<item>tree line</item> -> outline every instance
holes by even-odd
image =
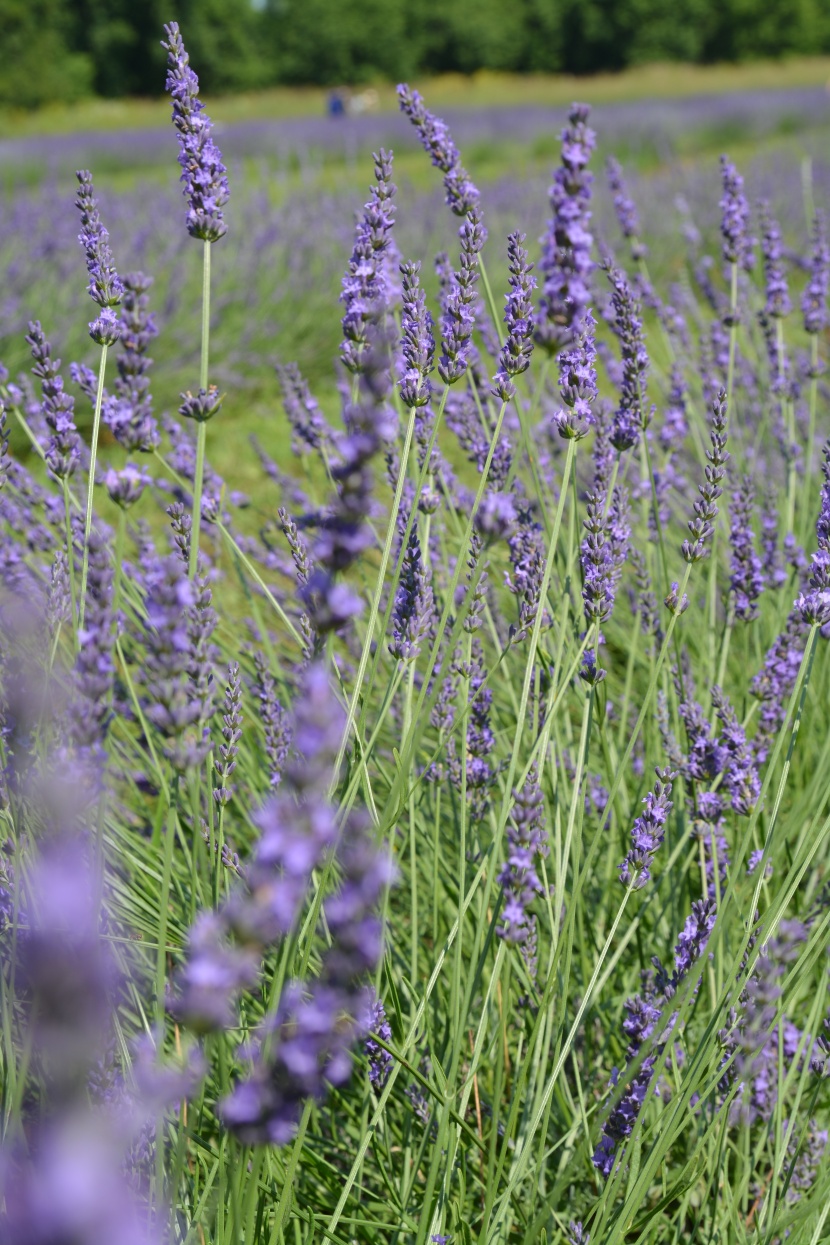
[[[0,46],[4,70],[0,76],[0,105],[26,108],[87,96],[157,96],[164,88],[164,55],[159,45],[162,23],[178,19],[204,90],[212,93],[259,89],[278,84],[352,85],[448,72],[471,73],[479,69],[535,73],[612,71],[651,61],[712,62],[830,52],[830,0],[601,0],[451,0],[0,0]]]

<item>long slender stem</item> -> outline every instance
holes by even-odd
[[[104,343],[101,350],[91,443],[84,525],[84,541],[79,608],[79,627],[83,626],[85,607],[86,588],[88,572],[88,544],[92,521],[93,502],[98,442],[99,438],[105,371],[108,348]],[[72,552],[70,547],[67,552],[71,561]]]
[[[197,570],[201,519],[201,508],[203,489],[206,433],[206,421],[199,421],[197,428],[197,452],[194,478],[192,522],[189,567],[189,578],[194,579]],[[203,276],[201,342],[200,390],[208,390],[210,303],[211,243],[205,240],[203,252]]]

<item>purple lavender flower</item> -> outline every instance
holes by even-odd
[[[341,360],[350,372],[360,372],[372,326],[382,317],[390,300],[385,264],[390,245],[395,213],[393,199],[397,189],[391,179],[393,156],[382,149],[373,157],[376,184],[357,224],[354,246],[344,279],[340,299],[345,307],[342,323],[344,340],[341,344]]]
[[[619,867],[620,882],[625,886],[640,890],[650,879],[650,869],[653,858],[664,840],[665,826],[673,805],[670,799],[673,779],[677,776],[671,769],[658,769],[656,787],[644,798],[645,811],[635,820],[632,830],[632,848]]]
[[[222,734],[223,742],[218,749],[218,758],[215,762],[215,768],[217,785],[213,790],[213,797],[217,804],[223,807],[229,803],[233,795],[234,788],[229,786],[229,781],[236,768],[239,745],[242,733],[243,716],[241,706],[241,689],[240,668],[238,662],[232,662],[228,665],[222,720]]]
[[[0,398],[0,489],[2,489],[6,481],[8,474],[10,460],[8,447],[9,439],[9,431],[7,425],[7,416],[4,402]]]
[[[633,260],[638,261],[647,255],[648,249],[641,239],[640,227],[637,209],[626,188],[620,163],[612,156],[608,156],[606,163],[606,169],[609,187],[612,193],[615,213],[623,235],[629,241]]]
[[[546,854],[544,801],[538,782],[538,771],[533,767],[521,789],[514,789],[510,823],[507,830],[508,854],[498,879],[504,890],[504,903],[501,920],[497,930],[499,936],[510,942],[520,944],[526,942],[533,932],[536,918],[528,910],[529,906],[545,890],[536,871],[537,857]]]
[[[744,190],[743,179],[726,155],[720,157],[722,177],[723,193],[720,204],[722,214],[721,223],[721,231],[723,242],[723,257],[727,263],[735,263],[745,271],[750,272],[754,265],[754,251],[755,239],[749,235],[749,206]]]
[[[76,695],[72,708],[72,734],[75,741],[84,748],[99,749],[103,744],[110,715],[115,666],[112,655],[115,639],[112,599],[114,577],[108,543],[93,527],[88,538],[88,564],[87,597],[83,628],[78,633],[79,647],[75,662],[74,682]]]
[[[290,363],[276,367],[284,409],[292,429],[292,448],[295,454],[303,454],[309,449],[319,449],[330,437],[330,430],[321,411],[297,365]]]
[[[64,549],[57,548],[50,574],[50,585],[47,599],[45,620],[49,634],[54,635],[57,631],[71,616],[71,596],[67,555]]]
[[[256,948],[235,946],[226,936],[224,924],[220,916],[212,912],[202,912],[190,929],[183,964],[174,975],[172,987],[166,1002],[167,1011],[184,1026],[197,1033],[207,1033],[231,1027],[235,1021],[236,999],[243,989],[252,987],[257,980],[260,956]]]
[[[764,577],[760,557],[757,553],[751,524],[754,500],[754,490],[751,477],[744,475],[734,489],[731,511],[731,590],[734,596],[735,617],[747,622],[758,616],[757,602],[764,586]]]
[[[592,406],[597,397],[596,351],[595,336],[596,323],[591,310],[587,309],[584,316],[580,335],[570,348],[562,351],[559,356],[559,387],[564,408],[556,412],[553,417],[562,438],[579,440],[585,437],[595,422]]]
[[[81,443],[74,420],[74,399],[64,391],[63,379],[60,374],[60,360],[51,358],[51,347],[44,334],[39,321],[29,322],[29,335],[25,338],[31,349],[35,365],[32,369],[33,374],[41,381],[43,397],[41,411],[44,419],[52,434],[45,453],[47,465],[58,479],[67,479],[75,472],[81,457]]]
[[[826,219],[823,213],[817,212],[813,222],[812,233],[812,248],[810,262],[810,277],[803,294],[801,304],[804,320],[804,327],[807,334],[815,335],[825,331],[828,321],[827,308],[828,286],[830,282],[830,250],[827,239]]]
[[[780,227],[770,212],[769,205],[765,200],[759,205],[762,230],[762,249],[765,283],[765,311],[768,316],[777,319],[783,318],[790,313],[792,307],[782,261],[782,243]]]
[[[417,658],[424,638],[433,622],[434,608],[433,594],[429,575],[423,564],[420,543],[415,525],[413,525],[403,560],[392,613],[393,636],[389,646],[390,653],[402,663],[414,662]]]
[[[418,132],[425,151],[430,155],[433,165],[443,171],[446,202],[457,216],[465,216],[479,204],[479,193],[461,162],[460,155],[444,122],[427,109],[419,92],[405,84],[400,84],[397,89],[400,108],[408,117]]]
[[[403,367],[403,373],[399,383],[402,403],[409,408],[425,406],[429,402],[431,391],[429,375],[433,370],[435,345],[432,329],[432,320],[426,305],[426,296],[420,284],[420,263],[407,263],[400,266],[402,278],[402,311],[401,315]]]
[[[534,322],[531,295],[536,286],[536,279],[531,274],[533,265],[528,262],[528,252],[523,246],[525,235],[517,231],[509,235],[508,242],[509,283],[512,290],[506,297],[505,323],[507,327],[507,336],[499,356],[500,367],[495,377],[492,392],[504,402],[513,397],[516,392],[512,377],[522,373],[529,367],[533,346],[532,334]]]
[[[117,375],[113,393],[105,395],[102,407],[102,417],[120,444],[130,451],[151,452],[159,443],[159,431],[153,412],[149,373],[153,361],[147,354],[149,346],[158,333],[153,314],[148,311],[149,301],[148,293],[153,279],[139,272],[124,275],[119,330],[120,350],[116,360]]]
[[[622,450],[636,446],[641,433],[650,422],[651,413],[646,410],[646,386],[649,367],[649,360],[643,337],[643,328],[640,304],[624,274],[620,270],[611,268],[608,274],[612,289],[612,300],[615,316],[615,330],[621,345],[623,372],[619,403],[615,413],[611,442],[616,449]]]
[[[376,1039],[378,1037],[388,1044],[392,1043],[392,1031],[381,999],[376,999],[370,1010],[367,1036],[364,1043],[364,1049],[369,1061],[369,1080],[376,1092],[381,1093],[387,1081],[393,1064],[393,1059],[389,1052],[379,1045]]]
[[[805,625],[819,624],[822,629],[822,635],[827,638],[826,633],[830,619],[830,440],[825,444],[822,468],[824,480],[822,485],[820,511],[816,526],[818,548],[811,558],[809,582],[809,591],[801,593],[794,604]]]
[[[146,615],[144,671],[149,702],[145,715],[164,737],[166,755],[177,770],[184,770],[201,762],[209,747],[198,726],[202,713],[202,705],[189,676],[191,646],[188,628],[189,612],[195,601],[193,585],[189,581],[180,557],[173,555],[152,560],[143,568],[146,597]]]
[[[542,254],[539,264],[542,286],[535,340],[551,354],[557,354],[581,335],[584,315],[590,303],[589,278],[594,266],[591,256],[590,209],[592,176],[586,169],[595,144],[595,134],[587,125],[590,110],[587,105],[573,104],[569,114],[569,125],[563,130],[561,164],[556,171],[550,193],[552,216],[542,242]]]
[[[188,202],[187,231],[192,236],[213,244],[227,232],[222,209],[229,201],[229,185],[221,154],[211,135],[212,124],[198,95],[199,84],[197,75],[191,68],[177,22],[164,25],[168,40],[162,44],[168,54],[166,88],[173,100],[173,124],[178,132],[180,151],[178,161],[183,171],[180,179],[184,186],[184,194]]]
[[[279,787],[285,766],[291,742],[290,727],[286,713],[277,696],[275,680],[269,668],[267,660],[262,652],[258,651],[254,655],[256,674],[256,688],[259,705],[260,720],[264,731],[265,754],[268,762],[269,774],[269,785],[273,788]]]
[[[140,499],[147,485],[152,483],[151,478],[147,472],[131,463],[127,463],[123,468],[117,471],[112,468],[108,469],[104,477],[104,483],[111,500],[124,510],[129,509]]]
[[[569,1225],[569,1241],[568,1245],[589,1245],[590,1239],[590,1234],[584,1229],[581,1221],[572,1220]]]
[[[741,814],[750,815],[759,797],[761,786],[752,750],[747,741],[745,732],[738,721],[734,709],[719,688],[715,687],[712,691],[712,703],[722,724],[721,744],[726,753],[723,789],[731,798],[732,809]]]
[[[121,302],[123,286],[115,267],[109,244],[109,235],[100,218],[97,201],[94,197],[91,172],[84,170],[76,172],[79,188],[76,204],[81,214],[82,227],[79,239],[84,249],[89,277],[88,293],[101,309],[101,314],[89,325],[91,338],[101,345],[113,345],[118,339],[120,331],[118,321],[112,309]]]
[[[701,560],[707,553],[706,542],[714,531],[713,522],[718,513],[717,499],[723,494],[720,485],[725,473],[725,465],[729,457],[726,447],[727,439],[727,396],[725,390],[721,390],[712,405],[713,415],[711,437],[712,448],[706,452],[707,464],[704,470],[705,482],[697,487],[701,498],[693,506],[695,518],[687,523],[693,539],[684,541],[682,547],[682,554],[686,561],[692,563]]]
[[[444,384],[453,384],[463,376],[469,366],[472,349],[472,335],[475,324],[475,288],[478,278],[478,258],[486,237],[480,211],[476,206],[471,208],[459,231],[461,250],[459,270],[453,273],[451,287],[444,304],[441,326],[441,340],[442,352],[438,370]]]
[[[616,488],[609,507],[604,493],[589,494],[586,518],[583,523],[587,533],[582,542],[580,559],[583,571],[583,588],[582,593],[586,620],[590,625],[607,621],[613,610],[618,582],[627,553],[630,530],[628,515],[627,496],[622,488]]]

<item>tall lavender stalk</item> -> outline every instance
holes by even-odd
[[[203,274],[199,394],[182,394],[181,414],[197,421],[197,451],[194,481],[189,577],[195,579],[198,564],[207,421],[220,409],[221,400],[215,387],[208,384],[210,305],[211,245],[227,232],[222,209],[229,199],[228,180],[220,151],[211,137],[212,125],[198,96],[198,77],[191,68],[177,22],[166,24],[167,42],[161,41],[168,54],[168,71],[166,85],[173,102],[173,123],[178,132],[180,149],[179,162],[183,170],[181,178],[188,203],[187,228],[190,235],[203,241]]]
[[[93,190],[92,176],[87,170],[80,170],[75,174],[80,184],[76,204],[81,214],[81,232],[78,238],[84,248],[89,278],[88,293],[102,311],[89,326],[90,336],[101,348],[90,451],[83,537],[83,557],[79,609],[79,625],[83,627],[88,566],[89,535],[92,523],[93,497],[106,364],[108,348],[119,339],[120,327],[113,308],[121,302],[123,286],[115,267],[109,244],[109,235],[101,220]]]

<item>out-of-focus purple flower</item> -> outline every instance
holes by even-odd
[[[427,109],[419,92],[403,83],[396,88],[400,107],[418,131],[424,149],[430,155],[433,165],[443,172],[447,204],[456,215],[465,216],[479,204],[479,193],[462,164],[459,152],[444,121],[433,114]]]
[[[441,343],[442,351],[438,371],[445,384],[453,384],[463,376],[470,362],[473,330],[475,326],[475,289],[478,278],[479,255],[484,243],[485,235],[480,209],[476,206],[471,208],[459,232],[461,240],[460,268],[453,272],[451,287],[445,301],[441,322]]]
[[[614,417],[611,442],[616,449],[622,450],[636,446],[641,433],[650,421],[652,412],[646,409],[646,389],[649,366],[649,359],[643,337],[643,325],[640,304],[626,277],[619,269],[611,268],[608,274],[612,289],[612,300],[615,318],[614,328],[621,347],[623,372],[618,405]]]
[[[402,310],[401,314],[403,371],[399,384],[402,402],[408,407],[423,407],[429,402],[431,391],[429,376],[434,367],[434,353],[435,347],[431,317],[426,305],[426,297],[420,282],[420,263],[407,263],[400,266],[402,278]]]
[[[168,42],[161,41],[168,55],[166,89],[170,93],[173,104],[172,120],[178,134],[180,153],[178,161],[183,171],[181,177],[188,206],[186,221],[188,234],[208,242],[215,242],[228,231],[222,210],[229,200],[229,185],[221,154],[212,137],[212,124],[198,95],[199,86],[198,77],[191,68],[177,22],[164,25]]]
[[[618,222],[624,237],[629,241],[632,258],[636,261],[644,258],[648,253],[648,249],[641,239],[640,227],[637,209],[626,188],[620,163],[615,157],[609,156],[606,162],[608,182],[613,198],[613,203]]]
[[[395,218],[394,197],[397,189],[392,181],[392,155],[381,149],[374,157],[375,186],[357,224],[354,246],[343,281],[340,299],[345,307],[342,323],[344,340],[341,344],[341,360],[349,371],[355,373],[361,371],[372,327],[383,315],[390,300],[385,264],[391,241],[391,233]]]
[[[828,321],[827,307],[828,287],[830,280],[830,250],[828,246],[826,220],[823,213],[817,212],[813,222],[809,280],[803,292],[801,305],[804,319],[804,327],[806,332],[813,335],[821,333],[826,329]]]
[[[393,636],[389,644],[389,652],[402,663],[408,663],[416,660],[424,637],[428,632],[434,616],[434,602],[430,578],[423,562],[417,528],[413,525],[403,560],[392,613]]]
[[[212,912],[202,912],[190,928],[183,965],[174,975],[172,988],[166,1003],[167,1009],[180,1023],[196,1033],[207,1033],[231,1027],[234,1023],[236,999],[241,991],[254,985],[258,975],[260,956],[255,948],[236,945],[227,938],[220,916]]]
[[[671,769],[658,769],[656,787],[644,798],[645,811],[635,820],[632,830],[632,848],[619,867],[620,882],[625,886],[640,890],[650,879],[650,869],[653,858],[663,841],[665,833],[665,826],[673,805],[670,799],[673,779],[677,776]]]
[[[723,154],[720,159],[722,176],[723,194],[720,202],[721,212],[721,231],[723,242],[723,256],[727,263],[736,263],[739,267],[748,272],[753,268],[755,239],[749,235],[749,205],[744,190],[743,179],[735,167]]]
[[[765,313],[774,319],[782,318],[790,313],[792,306],[783,267],[782,243],[780,227],[775,218],[771,215],[768,202],[764,201],[760,204],[760,213],[762,229],[762,250],[765,284]]]
[[[2,489],[7,479],[10,459],[8,446],[9,444],[9,431],[7,425],[7,417],[5,405],[0,398],[0,489]]]
[[[556,170],[550,192],[552,215],[542,240],[542,253],[538,267],[543,281],[535,337],[538,344],[555,356],[582,333],[584,315],[590,303],[589,279],[594,266],[591,256],[590,208],[592,176],[586,169],[597,138],[587,124],[590,111],[588,105],[574,104],[569,112],[569,123],[562,133],[561,166]]]
[[[199,424],[209,421],[220,409],[225,396],[219,393],[217,385],[210,384],[207,389],[199,389],[195,395],[189,390],[180,394],[181,401],[178,411],[182,417],[192,419]]]
[[[45,452],[47,465],[58,479],[66,479],[74,473],[81,458],[81,443],[74,420],[74,399],[65,392],[60,370],[60,360],[51,358],[51,347],[43,332],[40,321],[29,322],[29,335],[25,338],[31,348],[34,365],[32,372],[41,382],[43,399],[41,409],[43,417],[52,434]]]
[[[46,608],[46,623],[49,634],[54,635],[59,627],[69,620],[71,613],[71,596],[67,555],[64,549],[58,548],[55,553],[50,576],[50,583]]]
[[[495,377],[492,392],[504,402],[513,397],[516,391],[512,378],[526,371],[529,366],[533,347],[532,337],[534,320],[531,295],[536,286],[536,281],[531,272],[533,265],[528,262],[528,253],[523,244],[525,235],[517,231],[509,234],[508,245],[509,283],[512,291],[507,295],[504,321],[507,327],[507,336],[499,356],[500,367]]]
[[[734,599],[735,617],[747,622],[758,616],[757,602],[763,589],[764,583],[761,560],[756,550],[752,524],[754,489],[750,476],[743,476],[734,488],[732,501],[730,538],[731,548],[731,573],[730,584]]]
[[[553,417],[561,437],[578,440],[584,438],[595,422],[592,406],[597,397],[596,351],[595,334],[596,324],[591,310],[587,309],[584,315],[581,333],[576,341],[559,355],[559,388],[564,408],[556,412]]]
[[[723,494],[720,485],[725,473],[725,465],[730,456],[726,450],[727,436],[727,396],[725,390],[721,390],[712,405],[713,414],[711,436],[712,449],[706,451],[707,465],[704,469],[705,482],[697,487],[700,497],[693,505],[695,518],[687,524],[693,539],[684,541],[682,547],[682,554],[686,561],[692,563],[701,560],[706,554],[706,542],[714,531],[713,522],[718,513],[717,499]]]
[[[149,701],[145,714],[165,739],[165,753],[176,769],[183,770],[200,763],[209,748],[209,743],[198,729],[202,708],[189,676],[191,648],[188,630],[189,612],[195,602],[193,585],[189,581],[181,559],[177,554],[153,559],[143,569],[146,595],[146,618],[144,671]]]
[[[569,1241],[568,1245],[589,1245],[590,1239],[590,1234],[584,1229],[581,1221],[576,1221],[572,1220],[569,1225]]]
[[[754,677],[750,686],[751,694],[761,702],[759,727],[753,742],[759,765],[765,759],[768,746],[783,721],[790,695],[799,671],[803,652],[805,627],[798,610],[794,608],[790,613],[784,627],[766,654],[762,668]]]
[[[670,387],[666,403],[663,420],[659,433],[661,445],[666,449],[679,450],[688,432],[688,425],[686,405],[686,386],[680,366],[676,361],[672,366]]]
[[[319,449],[330,437],[330,430],[321,411],[297,365],[291,363],[277,366],[276,371],[280,386],[284,410],[292,429],[292,448],[295,454],[302,454],[309,450]]]
[[[128,509],[138,501],[146,488],[152,481],[148,473],[141,468],[131,463],[127,463],[122,469],[118,470],[109,467],[104,477],[104,483],[111,500],[124,510]]]
[[[369,1080],[376,1092],[382,1091],[388,1079],[393,1063],[393,1057],[375,1041],[378,1037],[388,1044],[392,1043],[392,1031],[381,999],[376,999],[371,1007],[368,1025],[368,1034],[364,1043],[364,1049],[369,1061]]]
[[[124,276],[119,328],[120,351],[116,359],[117,376],[112,394],[105,394],[102,407],[102,417],[120,444],[130,451],[151,452],[159,444],[159,429],[153,413],[149,374],[153,361],[147,353],[151,342],[158,334],[153,314],[148,311],[149,301],[148,293],[153,279],[138,271]]]
[[[89,325],[91,338],[101,345],[112,345],[119,339],[120,327],[112,308],[121,302],[124,287],[116,271],[109,243],[109,235],[101,220],[97,202],[93,193],[92,175],[89,171],[81,170],[76,173],[79,189],[76,204],[81,214],[81,232],[78,238],[84,248],[89,276],[88,294],[101,308],[101,314]]]
[[[79,644],[74,673],[75,699],[72,705],[72,735],[76,743],[88,749],[101,749],[111,713],[112,692],[115,666],[112,655],[115,639],[112,595],[113,591],[113,571],[108,543],[93,527],[88,537],[88,564],[87,597],[83,628],[78,635]]]
[[[230,779],[236,768],[243,717],[241,706],[241,687],[240,668],[238,662],[231,662],[228,667],[222,719],[222,743],[218,749],[218,758],[215,763],[216,779],[218,785],[213,789],[213,797],[217,804],[224,807],[230,802],[234,789],[228,785]]]

